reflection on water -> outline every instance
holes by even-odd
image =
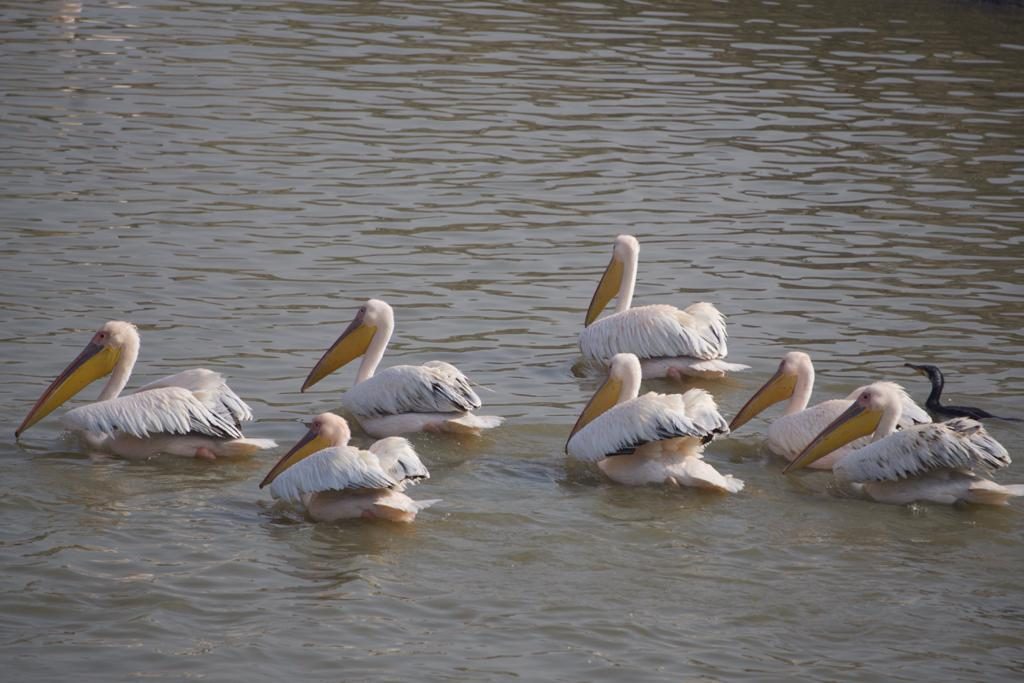
[[[565,459],[564,438],[598,381],[581,367],[575,339],[615,233],[633,232],[642,244],[636,303],[713,301],[729,316],[731,358],[754,368],[725,382],[703,384],[731,416],[790,348],[813,354],[819,401],[879,377],[894,378],[922,399],[929,387],[902,362],[932,362],[946,370],[949,399],[1024,416],[1022,346],[1024,248],[1023,35],[1019,8],[960,2],[489,3],[130,3],[8,2],[0,29],[3,57],[0,309],[5,315],[0,396],[9,438],[0,447],[4,611],[11,625],[1,646],[21,680],[158,674],[233,679],[242,668],[276,679],[298,667],[313,678],[538,678],[670,680],[688,678],[1007,679],[1020,647],[1020,508],[881,507],[839,497],[825,475],[784,476],[763,445],[764,419],[709,447],[707,459],[748,482],[741,496],[622,488]],[[507,417],[506,425],[480,439],[415,438],[432,475],[422,492],[444,499],[409,530],[370,524],[318,526],[271,502],[256,486],[275,454],[222,467],[190,462],[92,460],[48,417],[16,444],[10,436],[44,386],[103,320],[138,322],[144,343],[135,385],[197,364],[222,370],[260,418],[250,435],[289,443],[309,415],[337,408],[354,370],[300,395],[301,377],[371,295],[393,304],[397,328],[385,364],[449,359],[480,384],[488,412]],[[1020,425],[993,422],[990,431],[1014,453],[1024,444]],[[1013,466],[999,480],[1024,482]]]

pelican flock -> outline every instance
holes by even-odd
[[[750,366],[723,361],[727,354],[727,335],[724,316],[710,303],[695,303],[682,310],[670,305],[649,305],[631,308],[638,268],[639,242],[633,235],[619,235],[614,241],[612,257],[594,293],[586,315],[584,329],[579,336],[579,347],[585,358],[606,363],[617,353],[634,353],[640,360],[644,378],[666,377],[680,380],[687,376],[720,377],[726,373],[746,369]],[[617,300],[615,312],[601,319],[596,318],[614,296]]]
[[[854,399],[864,387],[860,387],[845,398],[827,400],[808,407],[813,390],[815,372],[810,356],[803,352],[794,351],[785,354],[776,372],[747,402],[734,417],[729,426],[734,431],[751,419],[775,403],[786,401],[782,416],[772,421],[767,432],[767,445],[772,452],[793,461],[813,437],[851,405]],[[929,415],[914,402],[899,385],[891,384],[892,390],[899,396],[903,410],[899,425],[905,427],[931,421]],[[831,469],[835,461],[868,442],[866,436],[833,451],[810,465],[814,468]]]
[[[394,330],[394,315],[392,307],[382,300],[371,299],[360,307],[351,323],[311,370],[301,389],[305,391],[329,374],[358,357],[363,356],[353,387],[342,397],[342,404],[358,421],[361,427],[371,436],[380,437],[420,431],[429,431],[477,434],[482,430],[497,427],[504,420],[496,416],[480,416],[472,413],[483,405],[466,376],[453,365],[440,361],[432,361],[419,365],[403,365],[393,366],[375,374]]]
[[[97,400],[91,404],[73,409],[63,415],[62,422],[70,430],[80,435],[89,448],[112,453],[127,458],[147,458],[160,453],[209,459],[243,456],[277,446],[273,440],[244,438],[240,423],[254,419],[250,407],[232,391],[220,374],[206,369],[187,370],[152,382],[125,396],[120,395],[129,380],[140,350],[140,339],[135,325],[122,321],[109,321],[98,330],[84,349],[47,388],[16,431],[16,438],[94,381],[110,375]]]
[[[935,366],[906,364],[932,379],[933,388],[926,405],[936,418],[954,418],[938,424],[897,384],[883,381],[859,387],[847,396],[810,404],[816,376],[810,356],[797,350],[785,354],[774,373],[727,423],[710,392],[699,388],[668,394],[640,391],[644,378],[713,379],[750,366],[725,361],[728,352],[725,318],[711,303],[695,303],[682,310],[668,305],[631,306],[638,270],[639,241],[631,235],[617,236],[610,260],[592,297],[578,341],[582,356],[607,368],[607,376],[581,412],[564,445],[569,459],[595,465],[612,484],[698,488],[720,493],[740,493],[745,487],[743,480],[720,472],[703,458],[706,445],[727,436],[776,403],[785,402],[781,415],[769,423],[766,447],[790,461],[784,473],[809,468],[828,469],[844,487],[872,501],[899,504],[919,502],[999,505],[1024,494],[1024,485],[1000,485],[988,475],[1011,464],[1009,454],[974,418],[994,417],[982,409],[941,405],[942,373]],[[395,328],[394,310],[383,300],[369,298],[309,373],[301,387],[303,393],[333,372],[361,357],[353,385],[341,398],[342,407],[371,437],[382,437],[364,449],[352,444],[348,420],[328,411],[312,418],[307,434],[275,463],[258,486],[269,487],[271,496],[299,506],[312,521],[330,521],[357,518],[409,523],[438,500],[412,500],[405,490],[431,475],[409,440],[398,435],[433,432],[475,437],[504,423],[502,417],[475,414],[483,405],[468,378],[452,364],[440,361],[378,369]],[[196,368],[165,377],[122,396],[140,352],[140,337],[134,324],[111,320],[95,333],[83,351],[51,382],[15,432],[16,438],[98,379],[110,376],[95,402],[66,411],[61,422],[91,449],[133,459],[168,454],[211,460],[243,456],[276,447],[274,440],[245,438],[240,425],[253,419],[252,411],[216,371]],[[613,297],[618,299],[614,313],[598,318]]]

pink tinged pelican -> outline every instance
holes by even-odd
[[[607,363],[616,353],[633,353],[639,357],[644,378],[666,377],[679,380],[685,376],[722,377],[725,373],[747,369],[747,365],[724,362],[727,352],[727,336],[724,317],[711,303],[695,303],[683,310],[667,305],[650,305],[631,308],[638,266],[639,243],[632,235],[619,235],[614,242],[612,258],[602,277],[594,294],[585,319],[585,327],[579,336],[579,345],[584,358]],[[616,311],[611,315],[595,320],[613,297],[617,298]]]
[[[95,402],[69,411],[62,416],[64,426],[80,435],[89,448],[129,458],[145,458],[162,453],[208,459],[249,455],[277,445],[273,440],[244,438],[240,428],[241,423],[253,419],[250,407],[230,389],[221,375],[206,369],[187,370],[146,384],[129,395],[121,396],[138,357],[140,340],[136,327],[129,322],[111,321],[103,325],[80,354],[49,386],[16,431],[16,438],[94,381],[110,374],[109,379]]]
[[[623,353],[612,356],[608,377],[584,409],[573,429],[566,445],[566,454],[580,461],[593,462],[614,482],[629,485],[665,484],[694,487],[732,493],[740,491],[745,484],[731,475],[723,475],[702,459],[703,446],[719,434],[728,434],[728,427],[719,413],[712,396],[702,389],[692,389],[682,394],[665,395],[651,392],[639,397],[642,365],[634,354]]]
[[[792,461],[819,432],[852,404],[854,399],[865,387],[860,387],[845,398],[827,400],[808,407],[813,389],[815,374],[810,355],[795,351],[785,354],[776,372],[747,402],[734,417],[729,427],[732,432],[775,403],[786,401],[782,416],[772,421],[768,428],[767,443],[769,450]],[[900,398],[903,408],[899,424],[900,428],[906,428],[915,424],[932,422],[929,415],[913,401],[900,385],[885,382]],[[852,451],[868,443],[869,439],[864,437],[850,443],[815,461],[810,467],[821,469],[831,469],[835,462]]]
[[[354,416],[365,431],[372,436],[381,437],[420,431],[433,431],[477,434],[482,430],[500,425],[504,418],[493,416],[479,416],[471,412],[481,407],[482,403],[466,376],[453,365],[439,361],[432,361],[419,365],[397,365],[375,374],[394,329],[394,315],[391,306],[380,300],[370,299],[360,308],[350,324],[314,367],[300,390],[305,391],[332,372],[358,357],[363,356],[354,385],[342,398],[342,405]]]
[[[291,450],[276,463],[260,484],[261,489],[269,484],[272,497],[302,504],[310,518],[317,521],[333,521],[352,518],[379,519],[401,522],[412,522],[419,511],[439,501],[435,500],[415,501],[403,492],[407,487],[429,477],[429,473],[408,441],[400,437],[391,437],[376,441],[367,451],[349,446],[350,430],[344,418],[330,413],[322,413],[309,422],[309,431]]]
[[[797,470],[814,462],[830,452],[864,435],[871,434],[871,442],[835,462],[833,469],[836,478],[874,501],[895,504],[906,504],[919,501],[946,504],[962,502],[997,505],[1006,504],[1009,498],[1024,495],[1024,485],[1003,486],[985,478],[983,474],[1008,466],[1011,460],[1005,448],[990,436],[979,422],[969,418],[956,418],[947,422],[922,424],[896,431],[903,409],[903,399],[890,383],[875,383],[862,389],[851,406],[822,430],[784,471]]]

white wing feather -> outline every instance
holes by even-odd
[[[139,438],[146,438],[155,434],[186,434],[195,433],[218,438],[242,438],[242,433],[230,417],[213,411],[189,390],[182,387],[167,386],[97,402],[68,411],[62,418],[62,422],[70,429],[111,434],[121,431]]]
[[[580,333],[579,343],[582,354],[588,358],[607,360],[617,353],[630,352],[641,358],[690,357],[705,360],[724,358],[727,354],[727,335],[723,316],[711,303],[696,303],[682,310],[669,305],[650,305],[633,308],[598,319]]]
[[[896,481],[939,470],[970,471],[977,469],[988,471],[1008,466],[1011,460],[1005,448],[989,435],[979,422],[966,418],[957,418],[947,422],[918,425],[897,432],[852,452],[834,466],[834,472],[840,477],[849,481]]]
[[[230,388],[222,374],[207,369],[197,368],[177,373],[151,382],[137,389],[136,394],[158,388],[169,387],[181,387],[189,390],[210,410],[229,419],[237,425],[254,419],[250,407]]]
[[[383,470],[376,455],[369,451],[364,451],[348,446],[323,449],[296,463],[277,476],[270,486],[271,495],[275,498],[301,502],[303,495],[327,491],[339,491],[349,489],[386,489],[396,487],[399,482]]]
[[[455,366],[439,361],[433,361],[419,366],[401,365],[388,368],[349,389],[342,399],[343,406],[358,417],[378,417],[409,413],[461,413],[480,408],[481,401],[470,385],[468,379]]]
[[[428,471],[407,439],[399,437],[389,437],[378,441],[371,445],[367,451],[348,446],[334,447],[321,450],[293,465],[283,472],[271,483],[270,492],[275,497],[299,502],[303,494],[354,489],[391,489],[402,492],[406,487],[430,476]]]
[[[575,434],[567,445],[567,452],[572,457],[582,461],[595,462],[612,455],[630,453],[643,444],[673,438],[690,437],[705,443],[718,434],[728,434],[728,425],[719,413],[711,395],[700,389],[692,389],[683,394],[664,395],[651,392],[617,405],[600,415]]]
[[[420,480],[430,478],[429,472],[408,440],[401,437],[390,437],[376,441],[369,447],[369,451],[375,454],[378,458],[381,468],[402,485],[398,490],[404,490],[405,485],[414,484]]]
[[[728,423],[720,414],[716,403],[712,395],[707,391],[700,389],[691,389],[680,395],[686,413],[703,433],[712,437],[722,434],[728,434]]]

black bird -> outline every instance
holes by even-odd
[[[951,419],[955,417],[967,417],[979,420],[988,418],[1015,421],[1021,421],[1021,418],[1011,418],[994,415],[983,409],[969,406],[942,405],[940,400],[944,385],[944,375],[937,366],[925,364],[921,365],[906,363],[904,365],[915,370],[919,373],[928,377],[933,387],[925,403],[925,407],[934,419],[942,421]]]

